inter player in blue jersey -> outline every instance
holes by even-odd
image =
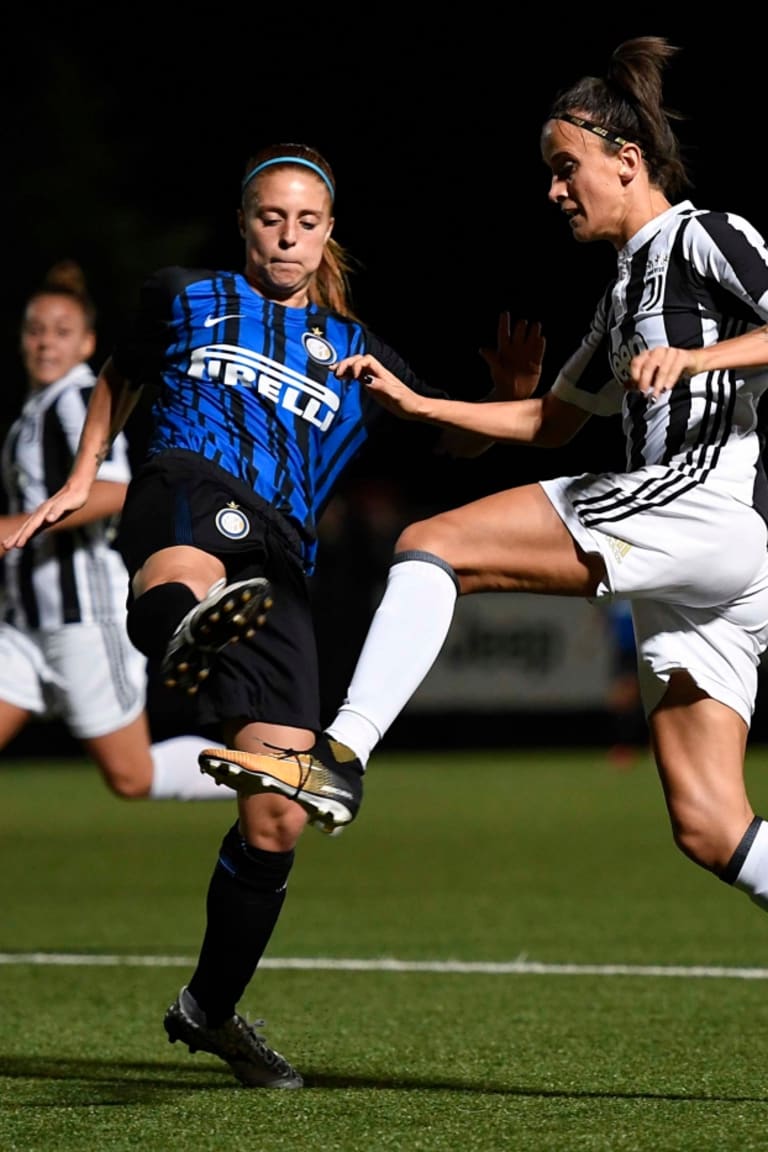
[[[344,472],[385,412],[357,380],[342,380],[333,370],[337,362],[369,352],[421,394],[434,394],[396,354],[353,315],[348,296],[348,258],[332,237],[335,179],[324,156],[304,145],[280,144],[251,157],[242,180],[239,225],[246,253],[243,272],[167,267],[147,279],[135,323],[114,350],[96,383],[74,467],[65,486],[39,508],[4,546],[15,546],[84,503],[100,464],[146,383],[155,389],[148,459],[129,485],[119,542],[131,576],[128,628],[137,649],[162,661],[167,681],[194,695],[200,718],[237,754],[312,747],[320,721],[317,656],[307,583],[317,559],[317,522]],[[225,835],[208,889],[206,930],[196,969],[164,1017],[169,1038],[222,1057],[247,1086],[301,1087],[303,1077],[235,1010],[259,963],[282,909],[296,844],[308,814],[290,799],[259,794],[238,798],[238,819]],[[353,763],[318,788],[316,820],[329,831],[360,806],[362,777]],[[505,385],[515,391],[534,387],[542,346],[528,335],[518,343],[520,374],[510,373]],[[446,448],[458,455],[474,455],[492,441],[463,434]]]
[[[354,757],[361,766],[429,670],[449,632],[457,596],[492,591],[577,596],[604,602],[624,596],[632,605],[642,699],[675,842],[687,857],[768,911],[768,821],[754,812],[745,787],[744,761],[756,697],[761,655],[768,645],[768,493],[758,406],[768,387],[768,245],[756,228],[737,214],[699,209],[682,195],[687,182],[678,143],[662,101],[662,70],[676,50],[663,38],[640,37],[617,48],[605,77],[585,77],[557,96],[543,126],[540,150],[550,174],[549,199],[578,243],[608,242],[616,253],[616,270],[597,305],[582,343],[559,371],[550,389],[517,403],[478,405],[421,396],[368,353],[338,364],[337,373],[360,379],[387,408],[405,418],[521,443],[553,448],[570,440],[591,416],[621,414],[626,453],[623,470],[558,477],[504,491],[411,525],[399,536],[384,595],[361,652],[344,704],[311,754],[237,759],[229,781],[240,790],[273,789],[311,808],[315,781]],[[215,756],[217,776],[224,778],[230,755]]]

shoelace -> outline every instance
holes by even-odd
[[[277,1052],[269,1047],[264,1036],[259,1033],[257,1029],[265,1027],[266,1022],[262,1019],[251,1021],[237,1013],[234,1017],[238,1031],[247,1034],[250,1040],[255,1042],[259,1055],[267,1066],[279,1068],[289,1072],[294,1071],[288,1061]]]
[[[296,798],[307,781],[312,770],[312,762],[314,758],[310,750],[303,752],[291,749],[283,749],[278,746],[272,745],[264,741],[265,746],[280,754],[276,758],[282,760],[294,759],[299,770],[299,781],[294,795]],[[301,759],[302,756],[309,758],[309,763],[305,766]]]
[[[294,759],[299,770],[299,782],[293,794],[293,798],[298,800],[299,794],[309,778],[313,767],[313,762],[322,767],[321,763],[317,761],[310,750],[299,752],[293,749],[287,749],[264,742],[265,746],[278,753],[277,759]],[[330,829],[321,817],[309,817],[308,823],[321,828],[323,832],[332,836],[338,835],[342,831],[341,827]],[[308,759],[306,766],[302,761],[302,756]]]

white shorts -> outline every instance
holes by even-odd
[[[24,632],[0,621],[0,699],[47,719],[61,719],[76,738],[85,739],[105,735],[126,726],[143,711],[146,697],[146,659],[133,646],[127,636],[124,620],[98,623],[71,623],[51,631]]]
[[[685,669],[706,694],[734,709],[749,726],[754,712],[760,659],[768,644],[768,529],[756,510],[704,485],[697,485],[668,504],[645,510],[617,522],[595,523],[594,510],[605,493],[620,488],[626,478],[621,474],[585,475],[542,481],[541,486],[582,550],[603,556],[607,578],[598,587],[595,600],[619,596],[632,600],[641,691],[646,715],[658,706],[672,671]],[[651,468],[631,473],[632,486],[643,482],[644,473],[654,478],[658,470]]]

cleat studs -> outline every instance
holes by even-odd
[[[183,691],[190,696],[194,695],[198,686],[209,674],[210,668],[200,668],[231,644],[254,640],[256,631],[265,624],[268,611],[275,601],[265,588],[266,582],[258,583],[233,590],[199,614],[194,620],[190,635],[176,645],[176,651],[164,660],[163,683],[167,688]]]

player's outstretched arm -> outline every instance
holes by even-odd
[[[76,456],[68,479],[59,490],[40,504],[26,519],[21,526],[0,541],[4,550],[24,547],[32,537],[81,508],[86,503],[99,468],[109,451],[114,438],[124,425],[136,403],[138,394],[116,370],[110,358],[106,363],[95,384],[89,403]]]
[[[420,421],[477,435],[489,439],[553,447],[568,442],[587,419],[587,413],[549,393],[541,397],[532,397],[514,402],[504,401],[472,402],[424,396],[416,393],[385,368],[370,354],[362,354],[339,361],[334,370],[339,378],[358,379],[372,396],[388,410],[401,418]]]
[[[400,418],[408,420],[429,420],[430,406],[433,402],[415,392],[370,354],[358,354],[343,359],[334,366],[334,372],[339,379],[358,379],[384,408]]]

